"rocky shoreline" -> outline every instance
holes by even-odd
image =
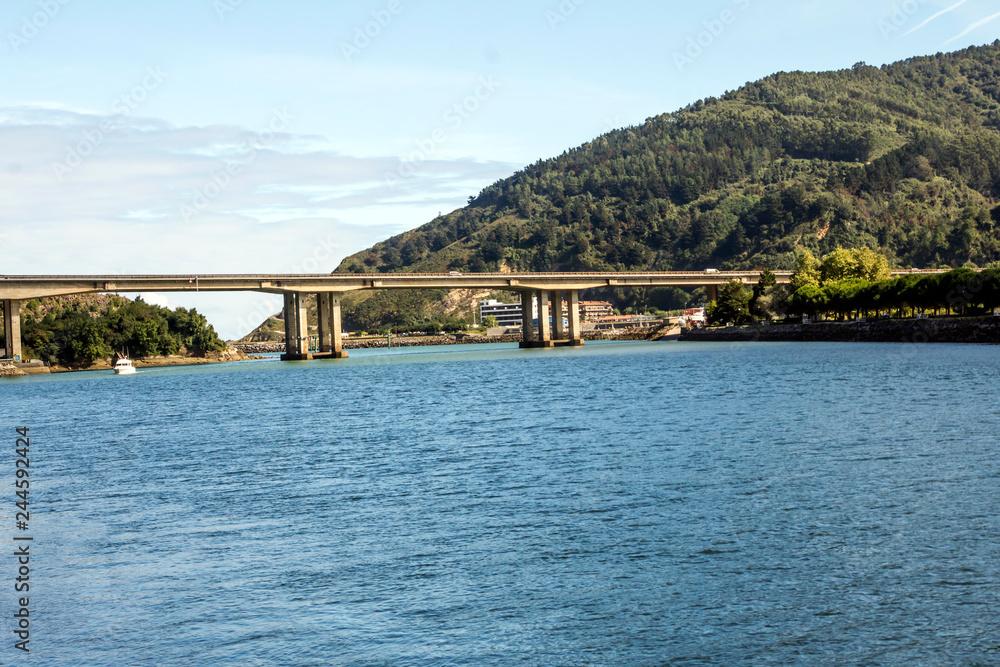
[[[175,355],[133,360],[133,365],[138,369],[146,368],[180,366],[212,364],[247,360],[252,358],[240,350],[230,347],[223,351],[208,353],[202,356],[188,355]],[[112,370],[113,366],[110,360],[102,359],[87,365],[80,365],[68,366],[54,364],[46,366],[40,362],[35,363],[9,364],[0,365],[0,377],[18,377],[28,375],[41,375],[57,373]]]
[[[498,336],[456,336],[452,335],[411,337],[392,337],[392,347],[409,347],[509,343],[522,342],[521,334],[506,334]],[[622,329],[610,331],[587,331],[583,333],[584,340],[594,341],[599,340],[625,340],[634,341],[649,340],[651,335],[658,331],[658,327],[637,329]],[[233,347],[249,355],[282,353],[286,350],[283,341],[272,343],[234,343]],[[386,348],[388,344],[386,338],[364,338],[366,339],[344,340],[344,350]]]
[[[699,329],[689,330],[682,334],[679,340],[693,342],[867,342],[920,343],[963,343],[1000,344],[1000,318],[988,317],[963,317],[916,319],[887,319],[847,322],[820,322],[809,324],[781,324]]]
[[[136,369],[223,363],[267,358],[258,355],[281,353],[285,351],[284,343],[233,343],[226,351],[209,353],[203,356],[177,355],[132,360]],[[391,347],[408,347],[513,343],[521,341],[521,334],[506,334],[497,336],[449,336],[393,337]],[[15,364],[11,363],[0,364],[0,378],[72,372],[97,371],[110,371],[113,367],[110,360],[100,360],[88,365],[65,366],[56,364],[46,366],[40,362]],[[609,331],[586,331],[582,337],[588,341],[609,340],[632,341],[659,340],[663,331],[660,327],[638,329],[624,329]],[[344,349],[374,349],[385,348],[389,345],[384,337],[345,341]]]
[[[17,377],[21,377],[28,374],[20,369],[12,362],[4,362],[0,364],[0,378]]]

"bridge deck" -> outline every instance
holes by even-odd
[[[27,299],[104,292],[188,292],[251,291],[282,294],[285,300],[286,359],[309,359],[307,315],[302,296],[316,293],[319,308],[321,352],[332,358],[342,358],[340,294],[359,290],[382,289],[480,289],[521,292],[523,303],[537,301],[539,329],[536,337],[531,324],[536,317],[531,308],[522,310],[523,347],[545,347],[559,343],[582,344],[579,328],[578,296],[580,290],[608,287],[630,288],[668,286],[698,286],[708,288],[710,300],[719,285],[734,279],[748,285],[759,281],[760,271],[719,271],[711,269],[697,272],[586,272],[438,274],[243,274],[185,275],[66,275],[0,276],[0,299],[4,305],[3,327],[10,357],[19,360],[21,351],[20,302]],[[564,330],[563,317],[549,317],[549,300],[561,304],[564,292],[570,302],[568,331]],[[789,283],[792,271],[774,272],[778,283]],[[915,273],[907,270],[896,275]],[[917,273],[937,273],[932,270]]]
[[[566,289],[577,290],[610,287],[703,286],[720,285],[731,280],[738,280],[747,284],[756,283],[761,273],[754,271],[677,271],[673,272],[588,272],[437,274],[394,273],[390,274],[238,274],[180,275],[66,275],[0,276],[0,299],[23,299],[105,292],[161,292],[250,291],[280,294],[295,293],[340,293],[369,289],[483,289],[516,291]],[[776,271],[775,275],[779,283],[789,282],[792,271]],[[937,273],[942,270],[896,271],[894,275]]]
[[[756,271],[678,271],[674,272],[587,272],[440,274],[236,274],[184,275],[64,275],[0,276],[0,299],[22,299],[104,292],[156,292],[253,291],[279,294],[309,292],[341,293],[369,289],[483,289],[521,291],[555,289],[589,289],[605,287],[710,286],[736,280],[749,284],[757,282],[760,274]],[[788,282],[792,274],[788,271],[777,271],[775,275],[779,283]],[[896,272],[896,275],[939,272],[935,270]]]

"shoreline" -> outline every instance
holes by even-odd
[[[408,337],[392,337],[392,347],[408,347],[489,344],[521,342],[522,337],[520,333],[495,336],[473,335],[455,335]],[[588,341],[613,340],[633,341],[650,340],[650,336],[659,331],[661,327],[648,327],[639,329],[623,329],[608,331],[591,331],[583,332],[583,340]],[[284,342],[260,343],[234,343],[233,347],[247,354],[267,354],[282,353],[286,350]],[[386,337],[349,340],[343,341],[343,349],[347,350],[388,348]]]
[[[202,365],[266,359],[255,355],[282,353],[285,349],[284,342],[274,343],[232,343],[225,351],[208,353],[204,356],[175,355],[132,360],[136,369]],[[424,347],[448,345],[471,345],[521,342],[521,334],[506,334],[498,336],[453,336],[393,337],[392,347]],[[14,364],[13,362],[0,364],[0,378],[18,377],[92,371],[111,371],[114,365],[108,360],[100,360],[86,366],[65,366],[56,364],[49,366],[27,363]],[[660,340],[664,337],[654,335],[661,331],[660,327],[583,332],[584,341],[637,341]],[[369,338],[344,341],[344,350],[385,349],[388,345],[385,338]]]
[[[174,355],[133,360],[133,364],[137,369],[214,364],[248,360],[252,357],[237,349],[230,347],[223,351],[208,353],[202,356],[184,355]],[[65,366],[57,364],[46,366],[42,364],[22,363],[18,364],[8,363],[0,366],[0,377],[18,377],[92,371],[111,371],[114,367],[109,360],[103,359],[85,366]]]
[[[787,324],[753,325],[688,330],[678,340],[685,342],[852,342],[1000,344],[1000,318],[989,316],[975,317],[950,317],[919,319],[883,319],[864,321],[838,322],[819,322],[808,324]]]

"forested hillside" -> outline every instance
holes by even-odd
[[[820,73],[779,73],[730,92],[648,120],[640,126],[613,131],[554,159],[542,160],[472,196],[468,206],[343,260],[338,272],[682,269],[791,268],[800,248],[822,256],[838,246],[878,248],[896,265],[926,267],[984,265],[1000,260],[1000,41],[991,45],[874,67],[859,63],[849,70]],[[412,319],[440,295],[416,294],[355,295],[348,302],[347,322],[356,328]]]
[[[38,358],[46,362],[69,365],[88,364],[100,359],[109,359],[116,352],[129,354],[136,358],[177,354],[182,351],[195,354],[224,350],[225,346],[205,317],[193,309],[178,308],[173,310],[145,302],[138,298],[133,301],[123,297],[110,295],[85,295],[31,300],[24,303],[21,312],[24,358]]]

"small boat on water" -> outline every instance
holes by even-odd
[[[115,374],[132,374],[136,373],[136,369],[133,365],[131,360],[126,356],[118,355],[113,367]]]

